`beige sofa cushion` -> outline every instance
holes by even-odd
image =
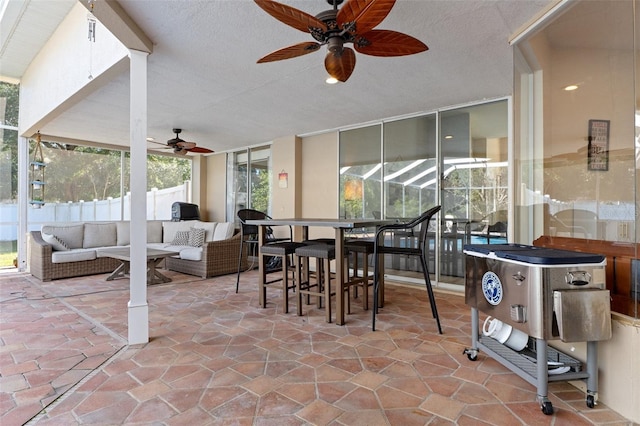
[[[41,229],[42,234],[54,235],[70,249],[81,248],[83,247],[84,230],[84,224],[75,224],[73,225],[43,225]]]
[[[193,226],[193,228],[204,229],[205,229],[205,242],[214,241],[214,234],[217,223],[215,222],[207,222],[197,221]]]
[[[159,243],[163,242],[163,225],[162,221],[157,220],[155,221],[147,221],[147,243]]]
[[[176,236],[176,232],[181,231],[189,231],[190,227],[192,227],[196,225],[198,221],[192,220],[194,221],[168,221],[162,222],[163,234],[162,238],[162,242],[168,243],[172,243]]]
[[[52,263],[64,263],[73,262],[94,260],[97,258],[95,249],[73,249],[75,250],[63,251],[56,251],[52,253]]]
[[[190,247],[188,248],[184,248],[180,250],[180,258],[186,260],[197,261],[201,261],[202,259],[202,247]]]
[[[234,235],[235,225],[233,222],[225,222],[221,223],[218,223],[216,227],[214,232],[213,241],[225,240],[230,238]]]
[[[162,221],[147,221],[147,239],[148,243],[162,243],[162,234],[163,230],[162,225]],[[117,245],[120,246],[126,245],[130,245],[130,221],[116,221],[117,231]]]
[[[108,223],[96,223],[88,222],[84,224],[84,231],[83,248],[109,247],[116,245],[117,237],[117,230],[116,223],[112,222]]]
[[[117,221],[116,224],[116,230],[117,240],[116,245],[120,246],[130,245],[130,222],[126,221]]]

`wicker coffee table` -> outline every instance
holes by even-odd
[[[179,252],[147,248],[147,284],[154,284],[171,282],[171,278],[164,275],[155,267],[165,258],[171,256],[179,254]],[[96,253],[98,257],[110,257],[118,260],[122,263],[105,279],[108,281],[118,278],[123,278],[129,275],[130,267],[130,247],[119,247],[117,248],[109,248],[100,250]]]

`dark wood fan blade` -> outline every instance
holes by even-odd
[[[190,152],[197,153],[212,153],[215,151],[205,148],[197,146],[187,150]]]
[[[256,4],[272,16],[282,22],[292,27],[304,32],[309,33],[311,28],[317,28],[323,31],[327,30],[326,25],[321,21],[313,16],[290,6],[270,0],[254,0]]]
[[[338,13],[336,18],[339,28],[344,28],[344,25],[355,22],[356,24],[354,29],[345,28],[348,32],[362,34],[371,30],[385,19],[395,4],[395,0],[348,0],[341,8]]]
[[[169,148],[169,145],[167,143],[155,141],[156,140],[148,140],[147,138],[147,142],[153,144],[160,145],[165,148]]]
[[[359,36],[354,42],[354,47],[357,52],[369,55],[385,57],[409,55],[419,53],[429,49],[424,43],[417,39],[408,35],[394,31],[386,30],[372,30]]]
[[[265,56],[257,61],[257,63],[262,63],[282,60],[296,57],[308,54],[317,50],[320,48],[320,44],[315,42],[305,42],[283,48],[273,52]]]
[[[354,51],[349,48],[343,48],[342,54],[338,56],[331,52],[328,53],[325,59],[325,67],[329,75],[342,82],[346,82],[352,73],[355,67],[356,59]]]
[[[196,143],[192,142],[183,142],[185,141],[176,144],[179,148],[190,150],[196,147]]]

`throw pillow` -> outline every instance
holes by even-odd
[[[43,240],[49,244],[53,247],[53,250],[60,251],[66,251],[71,250],[65,241],[55,235],[41,233]]]
[[[188,245],[195,247],[200,247],[204,244],[206,231],[205,229],[197,228],[190,228],[189,235]]]
[[[171,243],[173,245],[181,246],[185,246],[189,245],[189,231],[177,231],[175,234],[174,238]]]

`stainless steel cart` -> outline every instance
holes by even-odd
[[[597,401],[598,376],[597,355],[597,342],[611,338],[611,323],[609,291],[605,289],[605,269],[606,261],[604,256],[514,244],[470,245],[464,247],[466,264],[465,303],[471,307],[472,337],[472,347],[463,351],[471,361],[477,360],[478,351],[483,351],[533,385],[537,386],[537,399],[544,414],[553,414],[553,407],[548,398],[548,382],[584,379],[587,383],[586,405],[592,409]],[[515,351],[491,338],[481,335],[479,325],[479,311],[492,316],[529,335],[528,345],[521,351]],[[561,340],[565,342],[587,341],[586,372],[579,360],[549,346],[546,340]],[[563,367],[559,374],[554,374],[559,366]]]

